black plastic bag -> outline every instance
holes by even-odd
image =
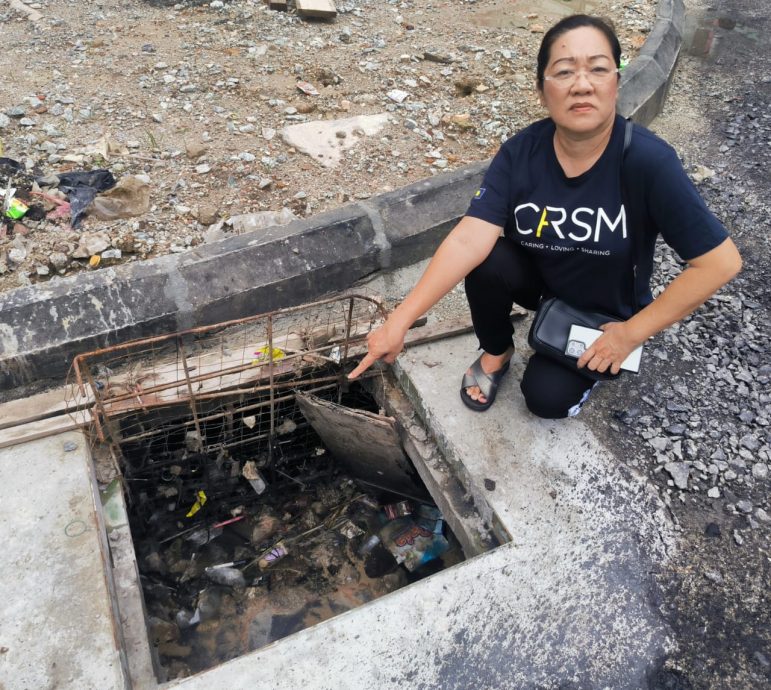
[[[87,208],[92,202],[98,193],[109,189],[115,186],[116,180],[110,171],[103,169],[96,170],[67,172],[59,174],[59,189],[67,195],[71,211],[71,224],[73,228],[77,227]]]

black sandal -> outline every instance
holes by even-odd
[[[485,373],[481,365],[481,360],[482,355],[470,366],[470,373],[465,373],[462,382],[462,386],[460,390],[461,400],[469,409],[480,412],[486,410],[494,403],[496,396],[498,387],[503,377],[509,371],[510,361],[508,361],[497,371],[489,374]],[[486,402],[482,403],[472,398],[466,393],[466,389],[474,386],[478,387],[482,395],[486,398]]]

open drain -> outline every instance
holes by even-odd
[[[81,397],[93,396],[92,430],[110,450],[110,460],[117,475],[104,495],[126,504],[146,619],[147,643],[157,679],[161,682],[190,675],[263,646],[408,585],[498,543],[474,512],[472,534],[452,530],[474,511],[460,486],[434,498],[426,487],[403,443],[403,426],[382,411],[387,381],[375,371],[362,383],[347,382],[348,358],[360,351],[366,332],[381,313],[378,303],[364,298],[347,297],[181,334],[132,342],[77,358],[75,372]],[[110,549],[120,548],[117,534],[110,534]]]
[[[284,410],[270,468],[260,446],[207,456],[187,449],[181,437],[160,453],[149,444],[125,455],[126,496],[147,614],[150,641],[157,652],[164,679],[181,678],[260,647],[398,589],[464,558],[461,549],[416,475],[408,497],[353,477],[307,424],[296,406]],[[344,396],[343,403],[356,408],[373,406],[360,389]],[[205,435],[222,433],[206,428]]]

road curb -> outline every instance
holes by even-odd
[[[490,161],[484,161],[419,181],[388,193],[280,227],[234,237],[179,254],[78,275],[0,294],[0,397],[20,397],[33,382],[62,381],[75,354],[124,341],[234,319],[308,301],[348,287],[373,272],[398,268],[427,258],[464,212]],[[657,9],[657,20],[638,57],[623,72],[619,100],[620,113],[645,125],[661,110],[681,44],[684,19],[684,0],[661,0]]]
[[[617,109],[620,114],[644,125],[649,124],[662,110],[671,81],[683,38],[685,15],[684,0],[660,0],[657,10],[656,21],[637,58],[623,70],[620,86]]]

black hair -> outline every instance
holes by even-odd
[[[537,86],[539,90],[543,90],[544,74],[550,58],[550,54],[553,43],[562,35],[572,30],[583,27],[595,28],[603,34],[609,42],[612,52],[616,67],[620,68],[621,50],[620,43],[610,22],[602,18],[583,14],[574,14],[564,18],[549,29],[544,36],[540,46],[537,58]]]

